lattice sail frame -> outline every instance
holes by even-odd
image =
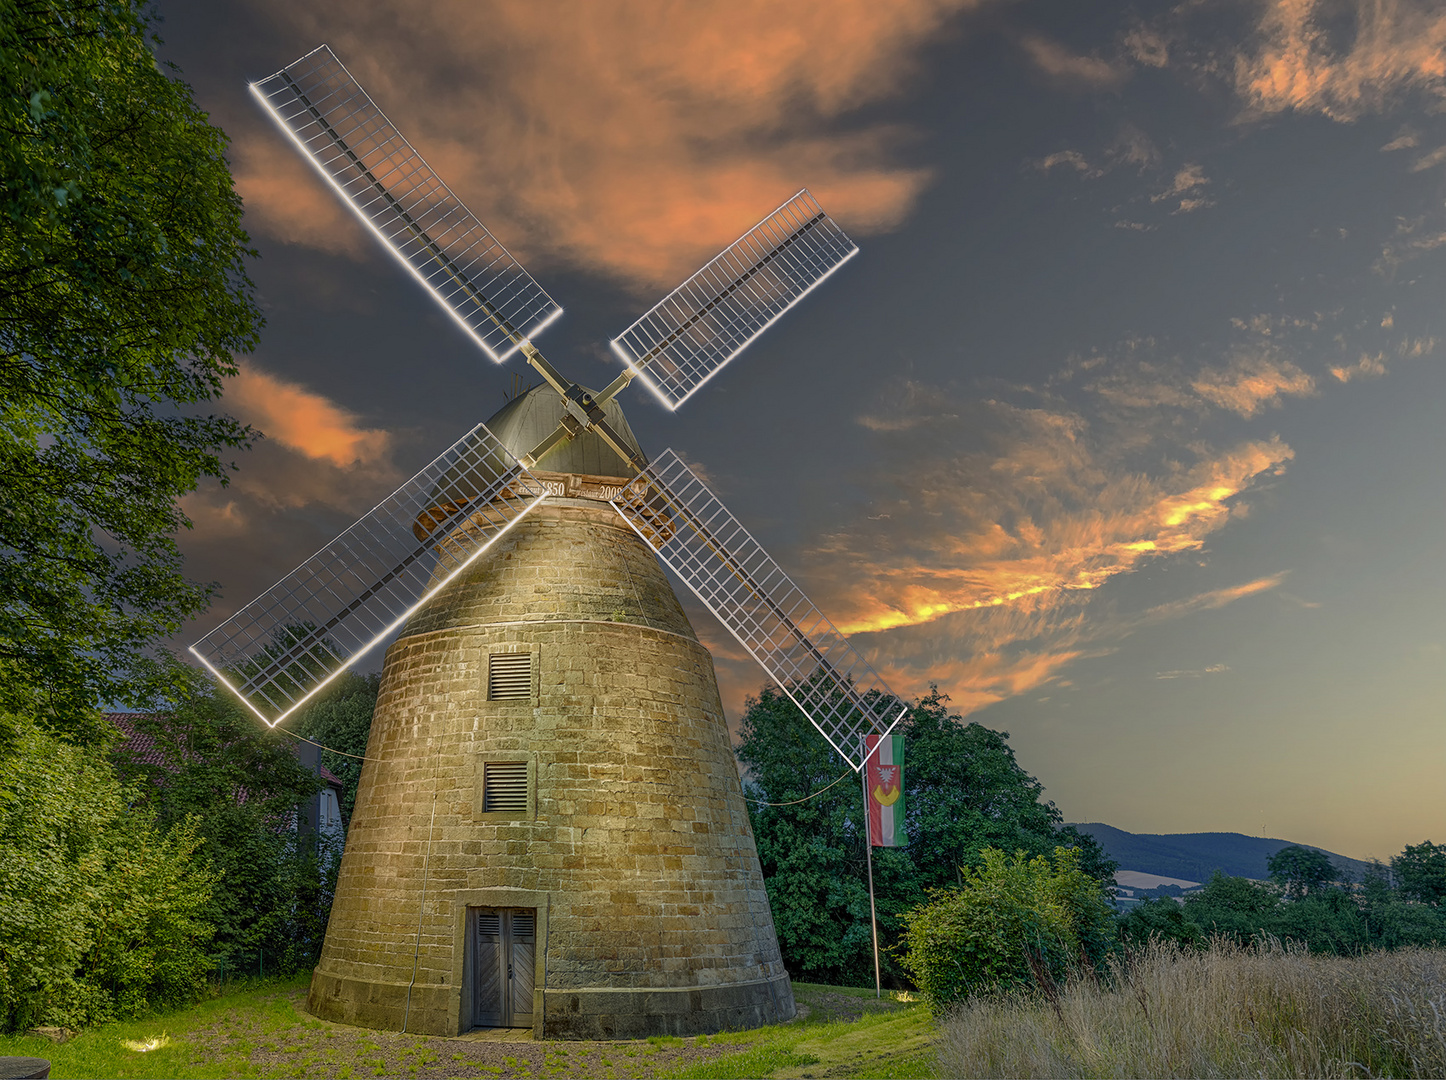
[[[495,362],[502,362],[560,315],[563,310],[445,185],[382,112],[325,44],[278,72],[250,86],[253,95],[362,220]]]
[[[615,354],[671,411],[676,409],[767,328],[855,254],[859,249],[805,188],[765,218],[669,294],[609,344]]]
[[[862,748],[865,734],[887,735],[908,710],[871,667],[674,451],[669,449],[638,475],[611,504],[663,562],[682,580],[799,707],[831,745],[857,771],[863,768],[867,756]]]
[[[339,536],[189,648],[202,664],[267,724],[274,727],[381,642],[548,496],[545,487],[520,464],[484,424],[480,423]]]

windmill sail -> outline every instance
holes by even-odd
[[[499,363],[559,315],[562,310],[437,176],[375,104],[325,44],[275,74],[251,85],[251,92],[343,198],[491,358]]]
[[[481,423],[342,534],[190,648],[192,653],[264,721],[272,727],[386,638],[546,496],[544,489]]]
[[[805,188],[764,219],[678,287],[610,343],[615,354],[671,409],[677,408],[778,318],[859,250]]]
[[[907,710],[865,660],[791,580],[671,448],[645,469],[612,504],[666,565],[677,574],[810,719],[827,740],[857,770],[864,766],[863,735],[887,735]]]

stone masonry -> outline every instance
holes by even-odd
[[[699,643],[654,556],[608,504],[593,498],[551,497],[412,619],[389,652],[322,957],[307,1002],[319,1017],[367,1027],[451,1035],[472,1026],[465,914],[469,906],[536,908],[537,936],[533,1014],[536,1034],[569,1038],[609,1038],[710,1032],[785,1020],[795,1015],[791,986],[782,964],[710,657]],[[527,812],[483,812],[480,777],[487,761],[528,763],[529,805]],[[488,657],[519,651],[532,655],[532,694],[526,699],[488,700]]]

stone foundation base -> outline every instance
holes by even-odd
[[[790,1020],[797,1012],[787,974],[773,980],[720,986],[640,990],[548,990],[541,1035],[569,1039],[622,1039],[664,1035],[688,1036],[744,1029]]]
[[[790,980],[785,974],[772,980],[698,988],[534,990],[534,1032],[540,1037],[567,1039],[629,1039],[660,1035],[687,1036],[750,1028],[790,1020],[796,1012]],[[411,987],[410,1010],[407,1005],[408,984],[369,982],[315,970],[306,1006],[316,1016],[334,1022],[380,1030],[407,1031],[412,1033],[451,1036],[463,1033],[461,999],[457,987],[417,984]]]

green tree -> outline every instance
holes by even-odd
[[[961,883],[961,867],[978,863],[985,848],[1046,854],[1057,844],[1078,849],[1082,869],[1111,886],[1117,864],[1109,860],[1094,838],[1062,825],[1062,816],[1054,803],[1043,799],[1044,786],[1018,766],[1008,735],[974,723],[964,724],[959,716],[948,711],[948,697],[935,688],[906,717],[907,833],[911,860],[919,869],[921,886],[930,887]]]
[[[189,88],[153,56],[151,19],[137,0],[0,0],[0,380],[0,706],[34,713],[75,741],[105,740],[95,705],[111,701],[143,707],[176,687],[180,672],[152,650],[206,604],[211,589],[184,579],[174,534],[189,524],[176,502],[205,476],[225,480],[224,451],[247,445],[251,432],[226,415],[203,415],[195,406],[216,399],[238,353],[253,348],[261,320],[244,267],[248,243],[224,154],[228,140],[195,105]]]
[[[1325,853],[1298,845],[1289,845],[1268,857],[1267,866],[1271,879],[1281,886],[1287,898],[1296,899],[1321,890],[1341,876]]]
[[[1434,844],[1428,840],[1416,845],[1407,845],[1399,856],[1392,859],[1392,869],[1396,877],[1401,894],[1407,899],[1436,906],[1446,905],[1446,844]]]
[[[160,760],[143,760],[123,747],[116,755],[117,770],[134,784],[162,827],[173,828],[185,821],[195,822],[199,854],[216,873],[216,883],[203,914],[217,928],[211,954],[228,970],[291,971],[313,962],[319,953],[329,912],[339,851],[332,850],[325,838],[298,834],[297,808],[321,788],[320,780],[297,761],[294,741],[282,732],[264,728],[226,692],[217,690],[188,699],[171,712],[136,717],[135,726],[152,737]]]
[[[1162,939],[1191,947],[1203,947],[1208,939],[1200,926],[1189,916],[1181,903],[1170,897],[1156,897],[1142,900],[1123,913],[1119,920],[1119,933],[1124,941],[1141,945],[1152,939]]]
[[[1409,900],[1397,889],[1392,887],[1390,870],[1376,861],[1366,871],[1362,884],[1362,911],[1371,947],[1391,949],[1410,946],[1439,947],[1446,943],[1446,909]]]
[[[740,729],[739,758],[746,768],[751,821],[785,963],[796,978],[847,985],[871,985],[873,969],[865,854],[864,805],[860,781],[786,695],[768,686],[750,701]],[[962,867],[977,864],[988,847],[1048,855],[1058,844],[1075,849],[1084,872],[1104,882],[1115,870],[1093,839],[1061,826],[1059,810],[1042,799],[1043,787],[1019,767],[1005,736],[948,712],[947,697],[934,688],[899,724],[906,741],[906,847],[873,849],[874,878],[885,977],[901,983],[908,978],[890,950],[898,939],[903,913],[923,902],[930,888],[962,882]]]
[[[24,715],[9,717],[16,741],[0,772],[0,1023],[0,1030],[15,1030],[42,1023],[76,1026],[136,1015],[153,1008],[187,1003],[201,993],[210,963],[205,952],[213,927],[205,916],[215,879],[195,852],[198,842],[196,819],[182,819],[166,834],[157,829],[149,811],[133,809],[142,792],[120,784],[106,762],[42,729]]]
[[[996,848],[984,849],[978,868],[965,868],[961,887],[935,890],[931,901],[904,914],[905,932],[900,947],[903,964],[937,1013],[972,994],[1036,986],[1050,994],[1078,966],[1093,968],[1103,963],[1115,940],[1113,913],[1100,882],[1081,869],[1078,850],[1058,847],[1050,857],[1019,852],[1011,859]]]
[[[1279,906],[1262,928],[1279,939],[1300,942],[1314,952],[1348,955],[1357,954],[1370,946],[1368,925],[1361,906],[1352,894],[1339,887],[1321,887],[1315,891]]]
[[[320,753],[320,762],[342,782],[340,801],[344,819],[348,824],[354,809],[357,790],[379,688],[380,674],[362,675],[347,671],[314,702],[300,710],[296,723],[290,726],[300,735],[325,747]]]
[[[1263,928],[1267,928],[1282,902],[1278,893],[1272,888],[1244,878],[1228,876],[1217,870],[1200,892],[1187,898],[1184,905],[1186,915],[1207,933],[1230,936],[1244,944],[1254,940]]]
[[[849,985],[872,985],[873,967],[862,819],[862,794],[859,780],[785,694],[770,686],[749,702],[741,727],[740,759],[749,770],[745,796],[750,799],[749,812],[781,949],[789,972],[799,979]],[[875,875],[886,942],[898,914],[923,898],[922,892],[907,885],[913,874],[905,852],[876,848]],[[785,806],[767,806],[766,802],[791,803]]]

